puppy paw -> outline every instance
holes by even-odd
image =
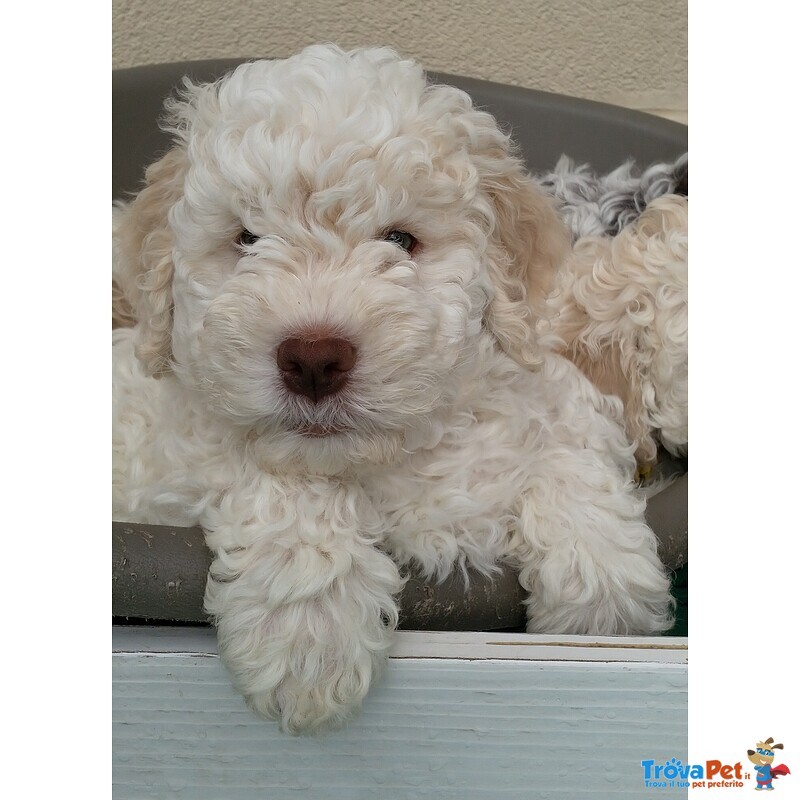
[[[253,710],[262,717],[279,721],[283,730],[290,734],[310,733],[341,726],[356,715],[365,696],[384,664],[396,621],[395,615],[381,614],[371,609],[369,614],[350,597],[344,596],[336,606],[321,601],[288,605],[262,616],[255,628],[233,615],[224,615],[217,618],[217,627],[220,656],[231,675],[235,686]]]
[[[371,669],[361,670],[348,667],[339,674],[329,676],[327,680],[312,684],[294,675],[287,676],[273,691],[246,696],[247,704],[258,714],[269,719],[277,719],[283,731],[292,735],[317,733],[343,726],[358,714],[371,680]]]
[[[632,553],[617,554],[614,563],[606,564],[576,557],[562,570],[539,571],[530,588],[530,596],[527,602],[528,619],[527,628],[528,633],[610,635],[657,635],[672,627],[674,601],[670,594],[670,582],[663,567],[654,558]]]

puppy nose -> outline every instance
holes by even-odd
[[[316,403],[326,396],[334,394],[343,388],[356,361],[356,349],[350,342],[342,338],[326,337],[322,338],[297,337],[284,340],[277,348],[276,360],[285,384],[290,391],[304,396]]]

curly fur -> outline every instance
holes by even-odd
[[[574,239],[586,236],[615,235],[636,219],[653,200],[667,194],[688,194],[688,153],[670,163],[656,163],[639,173],[633,161],[628,161],[605,176],[597,175],[588,164],[577,165],[573,159],[565,155],[560,158],[553,171],[537,178],[539,185],[556,199],[561,213]]]
[[[688,441],[688,201],[682,196],[666,195],[652,200],[640,217],[614,237],[585,237],[578,240],[561,275],[558,290],[549,298],[550,330],[563,341],[562,350],[602,391],[619,397],[624,405],[625,428],[641,464],[652,464],[656,458],[658,441],[673,455],[684,455]]]
[[[115,277],[112,281],[112,329],[124,327],[133,327],[136,323],[135,313],[126,292]],[[116,206],[112,208],[112,275],[117,276],[121,271],[120,257],[118,242],[118,229],[123,220],[124,214],[120,208]],[[133,291],[135,287],[131,287],[128,292]]]
[[[344,52],[332,46],[314,46],[287,60],[246,64],[213,85],[191,84],[168,106],[175,147],[148,171],[146,188],[118,213],[115,278],[130,299],[138,324],[114,331],[114,499],[116,519],[203,527],[213,554],[205,605],[217,623],[220,652],[234,683],[253,709],[294,733],[340,724],[354,713],[383,665],[395,625],[401,566],[412,561],[431,577],[465,565],[490,574],[501,560],[515,565],[528,594],[528,630],[537,632],[613,634],[661,632],[670,625],[669,583],[631,477],[635,464],[616,400],[602,395],[568,360],[543,348],[535,328],[569,241],[551,201],[538,189],[491,116],[474,108],[466,94],[451,87],[426,85],[422,68],[384,48]],[[276,364],[276,349],[290,334],[307,329],[333,331],[354,343],[358,357],[345,389],[315,404],[287,390]],[[421,244],[412,256],[383,237],[393,228],[411,231]],[[236,244],[242,226],[260,238],[251,245]]]

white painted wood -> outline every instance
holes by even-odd
[[[675,637],[601,637],[513,634],[399,631],[389,657],[396,658],[437,658],[556,661],[586,661],[609,662],[644,661],[658,663],[687,663],[688,639]]]
[[[637,661],[659,663],[688,663],[688,639],[683,637],[602,637],[539,635],[480,632],[434,632],[398,631],[390,654],[390,658],[428,658],[614,662]],[[114,652],[176,652],[176,646],[188,648],[187,652],[201,654],[217,654],[214,632],[208,628],[134,627],[114,627],[113,646]]]
[[[393,657],[383,678],[367,698],[362,715],[347,728],[321,737],[290,737],[280,733],[275,724],[254,717],[232,688],[217,655],[213,631],[193,629],[115,629],[113,665],[114,800],[157,798],[237,800],[241,798],[347,800],[466,800],[473,798],[644,798],[641,759],[687,759],[686,664],[659,660],[668,649],[644,647],[653,659],[635,662],[531,659],[530,653],[582,650],[578,646],[535,643],[530,651],[514,637],[456,633],[450,643],[459,653],[475,648],[501,653],[500,657],[443,658],[449,635],[399,635],[399,656]],[[685,797],[685,790],[659,789],[658,797]],[[407,655],[429,647],[440,655],[424,658]],[[585,650],[602,650],[603,641],[596,641]],[[513,659],[507,653],[520,651],[529,656]]]

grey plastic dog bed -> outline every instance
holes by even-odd
[[[430,73],[431,81],[452,84],[468,92],[476,104],[488,110],[512,133],[532,173],[551,170],[562,154],[590,164],[597,173],[608,172],[632,157],[641,169],[654,162],[672,162],[689,148],[687,126],[610,105],[452,75]],[[127,524],[124,520],[113,523],[113,615],[121,620],[203,623],[202,597],[211,556],[204,545],[201,530]],[[213,80],[247,59],[163,63],[113,72],[113,142],[112,199],[123,199],[138,191],[146,166],[169,148],[169,138],[157,128],[164,100],[187,74],[197,81]],[[512,570],[504,569],[493,581],[475,574],[466,588],[459,574],[438,585],[411,576],[400,599],[401,626],[408,629],[449,630],[492,630],[522,627],[525,619],[524,594]],[[647,518],[658,536],[662,561],[676,569],[687,562],[687,479],[685,475],[648,501]]]

